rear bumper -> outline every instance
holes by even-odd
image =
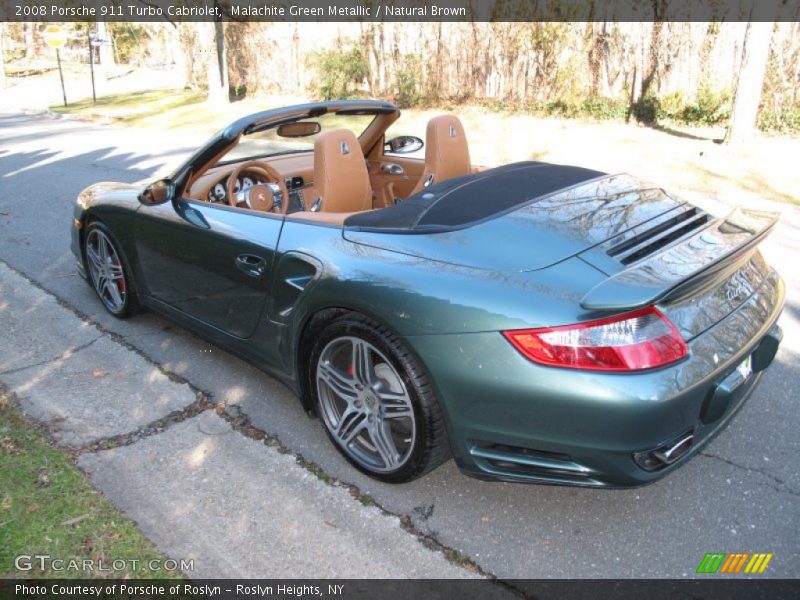
[[[543,367],[527,361],[497,332],[455,335],[410,337],[409,342],[429,369],[446,417],[451,446],[457,464],[464,473],[486,479],[601,487],[627,487],[645,484],[660,478],[687,461],[724,428],[750,396],[776,353],[781,337],[777,321],[783,306],[784,285],[774,271],[767,285],[730,315],[689,342],[689,357],[678,363],[662,369],[632,374],[588,372]],[[662,457],[677,445],[667,464],[650,464],[641,457],[655,451]],[[750,355],[754,372],[745,380],[737,369]]]

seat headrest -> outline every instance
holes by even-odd
[[[468,145],[464,130],[460,119],[453,115],[440,115],[429,120],[426,132],[426,153],[425,158],[427,170],[434,176],[433,182],[437,183],[450,178],[462,176],[470,173],[471,167]]]
[[[337,129],[322,133],[317,137],[314,147],[314,182],[320,197],[319,212],[353,212],[372,209],[372,197],[369,177],[363,152],[356,137],[352,131],[344,129]]]

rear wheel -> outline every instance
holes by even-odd
[[[116,317],[123,318],[131,314],[135,303],[134,294],[128,268],[123,262],[118,244],[113,235],[102,223],[95,221],[88,225],[84,241],[84,250],[87,268],[92,286],[106,309]]]
[[[315,396],[319,415],[329,437],[340,452],[359,470],[377,479],[388,482],[403,482],[411,480],[438,466],[450,455],[440,409],[423,369],[397,338],[386,329],[360,315],[351,313],[339,318],[321,331],[312,350],[309,385]]]

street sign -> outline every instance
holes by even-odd
[[[44,40],[49,47],[57,49],[64,46],[67,40],[67,35],[63,28],[59,25],[51,24],[46,27],[43,33]]]

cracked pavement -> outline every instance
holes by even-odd
[[[705,552],[773,551],[768,577],[800,576],[800,545],[798,538],[800,480],[797,396],[800,389],[800,282],[794,274],[800,251],[800,207],[782,203],[766,203],[783,214],[782,222],[764,246],[767,257],[781,272],[787,283],[787,306],[781,322],[786,334],[781,350],[759,387],[728,428],[691,461],[663,480],[643,488],[615,491],[480,482],[460,475],[451,461],[411,485],[391,486],[374,482],[353,470],[331,447],[318,422],[307,417],[292,394],[278,382],[244,362],[150,313],[120,322],[107,315],[89,287],[73,272],[67,234],[75,195],[84,187],[98,180],[136,181],[162,171],[202,140],[127,129],[121,136],[118,129],[32,116],[0,115],[0,260],[56,296],[71,318],[53,319],[42,325],[39,339],[34,321],[6,316],[36,309],[31,298],[11,304],[4,288],[0,296],[1,336],[13,332],[15,343],[0,343],[0,381],[15,389],[24,407],[26,392],[48,398],[39,418],[57,414],[75,420],[82,409],[90,420],[96,416],[82,402],[81,393],[113,383],[119,370],[119,389],[106,393],[106,405],[124,409],[126,422],[99,423],[73,433],[60,421],[61,441],[85,448],[79,460],[100,488],[138,522],[148,536],[168,553],[197,551],[182,545],[196,536],[198,545],[209,536],[181,525],[194,514],[202,515],[201,528],[216,514],[229,528],[215,531],[234,551],[237,542],[267,545],[251,536],[252,528],[274,526],[267,498],[290,493],[283,479],[300,469],[287,534],[298,535],[304,514],[326,534],[330,533],[307,496],[317,493],[342,507],[342,523],[359,515],[365,523],[388,522],[400,537],[423,549],[415,534],[466,556],[486,572],[505,579],[545,577],[691,577]],[[137,410],[159,395],[136,396],[137,375],[129,369],[133,360],[170,390],[164,406],[138,419]],[[219,428],[199,427],[214,414],[208,407],[184,419],[182,411],[198,401],[198,391],[226,409],[228,418],[212,420]],[[698,198],[689,189],[677,191],[718,214],[734,204],[755,205],[754,197]],[[402,522],[371,506],[385,521],[361,513],[368,510],[346,493],[350,483]],[[113,437],[143,431],[114,449],[95,451],[90,436]],[[91,378],[70,365],[88,356],[113,375]],[[240,434],[247,425],[277,441],[290,455]],[[242,561],[251,577],[276,573],[268,563]],[[348,539],[381,556],[370,538],[371,527]],[[156,538],[162,519],[175,520],[175,538]],[[152,495],[163,491],[169,499],[158,522]],[[136,472],[131,463],[137,452],[148,458],[147,467]],[[263,512],[250,520],[237,512],[250,506]],[[316,471],[341,483],[330,487],[315,477]],[[216,575],[231,573],[235,564],[222,562]],[[228,504],[221,502],[226,490],[235,490]],[[178,415],[160,426],[158,420],[170,413]],[[432,553],[451,569],[441,550]],[[402,567],[408,558],[400,553],[394,557]],[[119,354],[104,353],[113,341]],[[289,569],[292,560],[275,564]],[[345,558],[340,573],[349,573]],[[304,555],[296,564],[309,566]],[[636,173],[635,165],[619,168]],[[123,484],[137,489],[125,494]],[[109,409],[98,401],[97,411]]]
[[[216,410],[203,392],[195,392],[184,380],[166,373],[91,322],[58,303],[54,298],[0,261],[0,311],[5,325],[0,333],[0,382],[13,394],[26,414],[47,425],[58,444],[76,452],[78,465],[88,473],[94,485],[136,522],[143,533],[169,556],[192,561],[196,568],[186,575],[197,578],[253,577],[282,578],[296,577],[359,578],[366,563],[374,576],[385,578],[460,578],[481,576],[449,561],[444,549],[427,547],[407,532],[399,518],[377,508],[360,504],[347,486],[329,485],[283,448],[259,443],[235,430],[221,408]]]

